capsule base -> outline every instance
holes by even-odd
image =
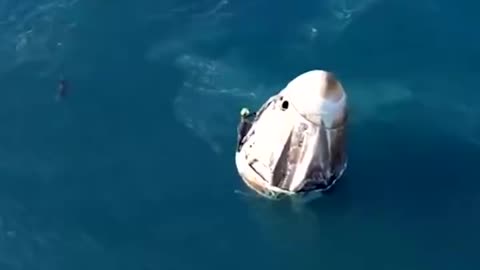
[[[343,167],[338,176],[331,181],[329,185],[324,188],[314,189],[308,191],[298,192],[294,192],[271,185],[266,181],[251,168],[244,156],[240,153],[236,153],[235,159],[237,168],[239,168],[241,178],[248,188],[252,190],[262,197],[272,200],[290,199],[296,202],[304,203],[321,198],[325,192],[332,188],[343,175],[347,167],[348,163],[346,160]]]

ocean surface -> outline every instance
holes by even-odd
[[[143,0],[135,1],[47,0],[0,0],[0,270],[94,270],[281,269],[456,270],[479,269],[480,215],[480,66],[479,4],[474,1],[421,0],[303,0],[299,1],[233,0]],[[332,70],[346,87],[351,111],[349,131],[349,166],[345,176],[329,194],[314,202],[297,208],[286,202],[271,202],[256,197],[244,187],[235,169],[234,154],[238,113],[243,105],[254,109],[300,73],[313,69]],[[69,83],[65,99],[56,102],[57,86],[63,77]]]

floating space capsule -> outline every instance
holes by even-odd
[[[292,80],[278,93],[268,99],[257,112],[251,113],[247,110],[242,110],[238,134],[238,140],[235,159],[238,172],[247,186],[267,198],[276,199],[287,196],[295,196],[308,197],[321,195],[323,191],[328,190],[343,174],[347,165],[346,140],[346,128],[348,116],[347,105],[347,96],[342,85],[331,72],[320,70],[313,70],[302,74]]]

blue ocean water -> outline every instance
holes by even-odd
[[[479,189],[480,115],[478,86],[480,37],[477,32],[479,6],[472,1],[425,0],[421,1],[380,0],[270,1],[205,0],[173,1],[0,0],[0,270],[149,269],[401,269],[479,269],[478,248],[480,237],[480,193]],[[239,180],[233,161],[238,111],[242,106],[257,107],[295,76],[314,67],[334,71],[347,89],[352,112],[349,135],[349,166],[345,176],[328,196],[302,207],[254,198]],[[60,102],[55,101],[58,82],[63,76],[69,84],[67,97]]]

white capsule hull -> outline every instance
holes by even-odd
[[[338,180],[342,178],[349,162],[344,162],[344,167],[339,174],[331,183],[331,184],[324,188],[314,189],[304,192],[294,192],[271,185],[267,182],[251,168],[242,153],[236,153],[235,159],[236,165],[240,173],[240,177],[246,186],[257,194],[265,198],[273,200],[287,199],[291,199],[297,202],[304,203],[321,198],[325,192],[332,188],[336,184]]]
[[[346,142],[347,110],[347,97],[342,86],[330,72],[316,70],[302,74],[293,80],[277,94],[268,99],[259,110],[251,127],[243,139],[242,147],[236,152],[235,161],[240,176],[247,186],[262,196],[271,199],[278,199],[289,197],[302,201],[321,197],[322,193],[330,188],[342,177],[347,166]]]

